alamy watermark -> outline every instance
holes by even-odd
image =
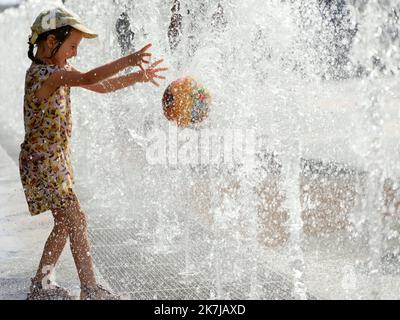
[[[142,145],[145,150],[147,162],[151,165],[175,166],[180,165],[235,165],[244,164],[249,167],[253,167],[255,163],[257,147],[259,142],[254,129],[204,129],[198,130],[177,128],[174,124],[170,124],[167,130],[156,129],[148,133],[145,138],[138,136],[132,130],[130,132],[135,141]]]

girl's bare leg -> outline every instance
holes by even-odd
[[[85,213],[81,209],[77,199],[76,202],[68,208],[61,210],[65,216],[66,219],[70,243],[71,250],[78,273],[79,278],[82,286],[93,287],[96,285],[96,281],[92,259],[90,252],[90,247],[87,232],[87,225]]]
[[[79,202],[77,198],[73,205],[66,209],[55,209],[53,213],[56,221],[55,228],[47,241],[41,262],[38,272],[37,279],[39,281],[46,275],[41,272],[42,267],[55,264],[63,249],[66,240],[69,235],[71,250],[78,273],[82,288],[81,295],[81,299],[86,299],[113,300],[118,297],[103,288],[97,286],[95,276],[87,232],[87,225],[85,213],[81,210]]]
[[[52,212],[54,217],[54,226],[46,242],[38,269],[36,274],[32,281],[37,282],[41,282],[46,275],[49,269],[44,269],[44,267],[54,267],[58,260],[65,246],[68,236],[68,230],[64,216],[55,212]]]
[[[81,284],[81,291],[80,298],[83,300],[89,299],[102,300],[113,300],[118,297],[107,290],[97,285],[92,260],[87,232],[87,222],[85,213],[81,210],[79,202],[76,197],[75,203],[66,211],[66,217],[68,228],[71,249]]]

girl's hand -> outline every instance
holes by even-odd
[[[168,68],[153,68],[160,64],[160,63],[164,61],[162,59],[157,61],[151,65],[145,70],[143,69],[137,73],[138,77],[138,82],[151,82],[158,87],[159,85],[154,79],[156,78],[161,79],[165,79],[165,77],[163,76],[158,75],[159,72],[168,70]]]
[[[151,53],[145,52],[153,45],[150,43],[148,44],[138,51],[129,55],[128,54],[129,64],[134,67],[136,66],[140,67],[141,70],[144,71],[144,69],[142,65],[142,63],[149,63],[149,60],[145,59],[145,57],[150,57],[151,55]]]

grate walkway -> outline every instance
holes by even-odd
[[[147,216],[146,225],[140,217],[124,219],[103,208],[90,210],[97,213],[89,216],[89,235],[92,245],[93,259],[98,270],[114,291],[133,299],[189,299],[250,299],[281,300],[294,299],[293,292],[293,285],[287,277],[271,270],[267,266],[256,262],[256,267],[252,268],[249,262],[251,258],[237,248],[226,246],[215,251],[215,240],[210,233],[199,223],[193,220],[188,220],[189,228],[189,241],[185,241],[185,230],[175,236],[168,237],[164,234],[158,235],[156,230],[157,220]],[[308,299],[316,299],[311,294]]]

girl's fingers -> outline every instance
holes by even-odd
[[[159,87],[159,85],[154,79],[150,79],[151,82],[158,87]]]
[[[161,79],[166,79],[166,77],[162,76],[154,75],[154,77]]]
[[[155,74],[156,73],[168,70],[168,68],[158,68],[154,69],[152,68],[148,68],[147,67],[146,72]]]
[[[160,68],[158,69],[148,69],[144,71],[147,74],[151,75],[153,77],[157,76],[158,77],[162,77],[157,74],[157,73],[161,71],[165,71],[163,70],[168,68]],[[163,77],[164,79],[166,78],[164,77]]]
[[[150,43],[146,45],[141,49],[138,51],[141,53],[145,51],[151,47],[153,45]]]
[[[157,61],[152,64],[149,68],[153,68],[163,62],[163,59],[161,59]]]
[[[156,68],[158,69],[154,69],[151,71],[156,73],[157,72],[165,71],[169,69],[167,68]]]
[[[149,57],[152,55],[150,54],[141,54],[137,56],[137,60],[140,61],[148,61],[145,63],[149,63],[149,60],[143,58],[145,57]]]
[[[152,54],[150,53],[140,53],[139,55],[142,57],[148,56],[152,56]]]
[[[142,62],[145,63],[150,63],[150,61],[148,60],[142,59]]]
[[[146,72],[142,65],[143,64],[139,64],[139,69],[140,67],[141,71],[145,73]]]

